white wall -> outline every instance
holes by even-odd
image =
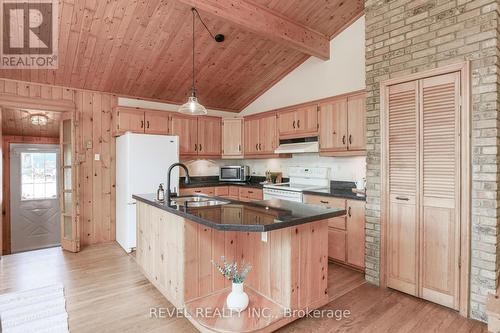
[[[337,95],[353,91],[365,89],[365,18],[364,15],[333,39],[330,43],[330,59],[326,61],[311,57],[268,90],[242,111],[241,115],[247,115],[267,111],[274,109]]]

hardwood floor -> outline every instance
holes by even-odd
[[[150,308],[172,308],[171,304],[148,282],[139,270],[132,256],[126,255],[116,243],[87,247],[77,254],[65,253],[59,248],[54,248],[5,256],[0,261],[0,293],[37,287],[59,282],[64,283],[71,332],[178,332],[198,332],[185,318],[150,318]],[[294,322],[282,328],[277,332],[451,332],[487,332],[486,325],[460,317],[455,311],[391,290],[377,288],[364,282],[362,274],[332,264],[330,265],[329,288],[332,301],[323,309],[336,310],[350,310],[350,316],[341,320],[329,318],[305,318]]]

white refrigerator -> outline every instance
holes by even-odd
[[[141,194],[156,193],[160,182],[166,186],[167,178],[167,171],[170,165],[179,162],[179,145],[177,136],[172,136],[126,133],[116,139],[116,240],[127,253],[136,247],[136,202],[132,198],[132,194]],[[179,183],[179,168],[173,168],[171,178],[171,191],[177,190]]]

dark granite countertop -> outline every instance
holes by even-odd
[[[275,199],[262,201],[247,202],[218,198],[217,199],[229,202],[228,204],[213,206],[198,207],[168,206],[164,203],[156,201],[154,194],[132,195],[137,200],[171,213],[212,228],[217,230],[226,231],[257,232],[265,232],[294,226],[339,216],[345,215],[346,211],[341,209],[327,208],[315,205],[311,205]]]
[[[259,183],[264,181],[266,177],[256,176],[252,176],[249,182],[229,182],[219,181],[217,176],[207,176],[205,177],[191,177],[191,181],[190,184],[184,184],[184,177],[181,177],[180,182],[180,188],[212,187],[221,186],[242,186],[262,189],[263,185]],[[305,191],[302,193],[306,194],[319,195],[329,197],[336,197],[354,200],[366,201],[366,196],[361,196],[351,191],[355,187],[355,183],[346,181],[331,181],[330,188]],[[287,182],[288,178],[284,178],[283,182]]]

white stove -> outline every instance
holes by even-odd
[[[329,168],[321,167],[303,168],[305,167],[290,167],[288,171],[290,181],[288,183],[268,184],[264,185],[263,195],[264,193],[264,200],[272,199],[273,198],[298,202],[303,202],[303,191],[328,188],[330,186],[329,173]]]

